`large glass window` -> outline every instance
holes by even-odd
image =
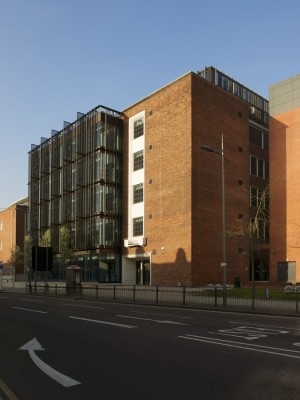
[[[144,123],[143,119],[140,119],[134,122],[134,139],[135,139],[143,135],[144,133]]]
[[[133,170],[136,171],[143,168],[143,150],[142,150],[135,153],[134,152],[133,159]]]
[[[133,236],[142,236],[143,234],[143,217],[136,217],[138,218],[133,218]]]
[[[141,184],[134,185],[133,188],[133,203],[138,203],[143,201],[143,183],[139,183]]]

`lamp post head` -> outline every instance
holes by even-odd
[[[211,147],[207,145],[204,145],[200,146],[201,149],[208,152],[215,152],[215,150]]]
[[[201,145],[200,147],[203,151],[212,152],[210,153],[215,153],[223,157],[223,150],[222,148],[220,152],[220,150],[216,150],[213,148],[207,145]]]

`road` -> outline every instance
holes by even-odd
[[[210,311],[74,300],[63,298],[51,298],[14,294],[0,293],[0,400],[90,399],[103,400],[125,399],[142,400],[207,400],[244,400],[248,399],[295,400],[300,398],[300,319]]]

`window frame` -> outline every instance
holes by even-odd
[[[142,118],[138,118],[140,119],[135,120],[133,124],[133,138],[136,139],[144,135],[144,119]]]
[[[142,150],[140,150],[134,153],[133,154],[133,171],[136,171],[144,168],[144,151]]]
[[[132,227],[133,233],[133,237],[142,236],[143,236],[143,218],[144,217],[140,216],[132,219],[133,224]]]
[[[138,203],[143,202],[144,192],[143,183],[140,183],[133,185],[133,204],[137,204]]]
[[[256,157],[252,155],[250,155],[250,175],[260,178],[268,180],[269,178],[269,165],[268,161]]]

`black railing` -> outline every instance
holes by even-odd
[[[185,287],[165,287],[155,286],[121,285],[83,284],[72,287],[67,286],[63,283],[40,283],[27,284],[25,290],[27,294],[54,296],[69,296],[80,299],[104,301],[122,302],[157,305],[180,306],[209,309],[220,309],[252,311],[283,314],[299,314],[300,291],[296,290],[273,289],[269,288],[257,289],[252,289],[228,288],[226,294],[227,300],[225,308],[223,302],[223,287],[219,286],[213,287],[199,287],[195,288]]]

